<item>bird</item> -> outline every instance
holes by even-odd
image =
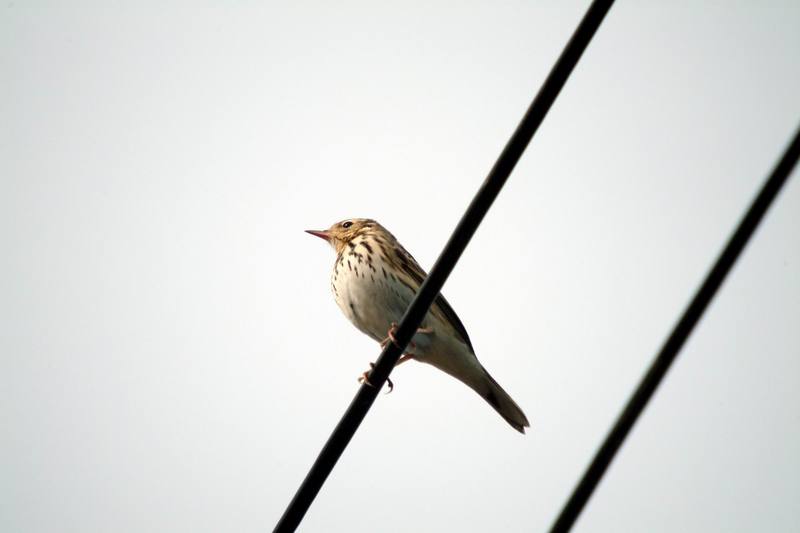
[[[337,255],[331,276],[331,290],[340,309],[355,327],[384,346],[394,340],[397,325],[427,276],[425,272],[393,235],[375,220],[367,218],[352,218],[335,223],[325,230],[305,230],[310,234],[323,239],[329,243]],[[465,327],[445,298],[439,293],[397,365],[413,360],[431,365],[459,380],[479,394],[515,429],[523,434],[530,425],[526,416],[517,404],[491,376],[478,360]],[[370,384],[365,371],[358,380]]]

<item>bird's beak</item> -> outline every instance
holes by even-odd
[[[318,237],[330,242],[331,238],[330,233],[327,231],[311,230],[304,230],[307,231],[305,232]]]

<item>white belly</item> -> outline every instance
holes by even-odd
[[[356,258],[344,256],[337,265],[332,276],[332,284],[337,304],[350,321],[363,332],[376,340],[380,341],[384,338],[392,322],[398,322],[413,297],[413,292],[399,282],[393,280],[390,273],[380,261],[373,261],[371,265],[364,262],[359,263]]]
[[[399,323],[405,311],[410,304],[415,294],[413,290],[393,276],[390,269],[376,256],[370,265],[364,261],[358,262],[357,258],[344,254],[335,266],[331,279],[333,292],[337,303],[344,314],[357,328],[378,342],[386,338],[392,323]],[[429,341],[424,335],[418,335],[413,339],[419,349],[423,349]],[[425,322],[429,321],[429,314]]]

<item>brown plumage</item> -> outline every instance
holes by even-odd
[[[391,233],[372,219],[349,219],[338,223],[323,231],[311,230],[307,232],[329,241],[337,255],[331,279],[332,291],[341,310],[358,329],[383,345],[392,335],[392,325],[400,320],[427,275]],[[435,300],[417,333],[398,364],[411,359],[430,364],[458,379],[477,392],[513,427],[522,433],[529,423],[521,409],[479,363],[465,327],[441,293]]]

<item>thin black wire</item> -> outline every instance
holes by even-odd
[[[362,385],[347,410],[329,438],[274,530],[278,532],[295,531],[337,461],[368,411],[397,361],[410,341],[453,268],[553,103],[612,4],[614,0],[595,0],[589,8],[509,141],[464,214],[400,323],[395,334],[397,345],[390,343],[383,350],[369,376],[374,387]]]
[[[800,156],[800,129],[798,129],[792,141],[741,221],[691,302],[676,325],[599,449],[550,530],[559,533],[569,531],[572,527],[602,478],[612,460],[672,364],[680,350],[751,237],[771,204],[790,175]]]

